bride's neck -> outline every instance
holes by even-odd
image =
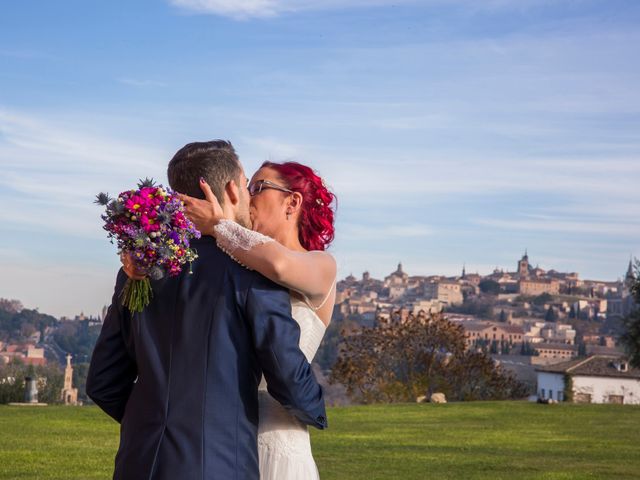
[[[292,228],[286,230],[279,233],[275,236],[275,240],[284,246],[291,250],[304,252],[306,250],[300,243],[297,229]]]

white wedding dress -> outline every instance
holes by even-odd
[[[264,377],[259,386],[259,415],[258,438],[259,467],[261,480],[319,480],[319,474],[311,452],[310,437],[307,427],[288,412],[274,399],[269,395]],[[298,323],[301,331],[299,346],[309,363],[313,360],[327,328],[315,312],[325,304],[336,285],[335,281],[322,303],[313,308],[308,300],[304,301],[291,297],[292,316]],[[218,246],[240,264],[242,264],[234,254],[239,249],[247,251],[255,246],[274,241],[269,237],[245,228],[230,220],[222,219],[214,227]]]
[[[274,399],[268,393],[264,376],[259,387],[259,414],[258,447],[260,476],[261,480],[314,480],[319,479],[319,474],[312,455],[309,432],[306,426],[289,413]],[[292,317],[299,323],[301,332],[299,347],[310,363],[313,359],[325,333],[326,327],[312,308],[303,301],[291,298]]]

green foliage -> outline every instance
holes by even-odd
[[[369,328],[365,327],[344,338],[342,348],[331,374],[331,381],[344,384],[352,400],[365,403],[411,401],[420,396],[438,391],[446,394],[449,398],[459,400],[521,398],[527,394],[526,387],[520,383],[510,374],[495,366],[492,360],[483,353],[466,351],[464,327],[449,322],[442,314],[410,316],[404,321],[394,315],[390,320]],[[497,343],[493,342],[490,347],[497,350]]]
[[[564,382],[565,388],[563,393],[564,401],[567,402],[572,402],[573,400],[573,379],[571,375],[565,373],[564,378]]]
[[[52,316],[40,313],[36,310],[23,309],[18,312],[12,312],[4,309],[0,309],[0,339],[7,342],[16,341],[22,341],[31,334],[37,331],[44,332],[45,328],[56,325],[59,322]]]
[[[89,367],[89,363],[78,363],[73,366],[73,376],[72,380],[74,388],[78,388],[78,399],[84,403],[91,402],[91,401],[86,394],[86,381],[88,373]]]
[[[579,342],[578,343],[578,351],[577,353],[578,357],[585,357],[587,356],[587,352],[586,345],[583,341]]]
[[[520,351],[520,355],[534,356],[538,356],[540,354],[531,346],[530,342],[524,341],[521,345]]]
[[[545,316],[545,321],[548,322],[556,322],[558,319],[557,313],[556,313],[554,308],[550,305]]]
[[[473,315],[486,320],[494,320],[494,306],[495,304],[493,299],[489,298],[479,299],[475,298],[466,300],[462,305],[451,305],[446,308],[446,312]]]
[[[355,330],[360,326],[355,320],[348,317],[343,318],[335,315],[325,333],[323,340],[314,360],[324,370],[330,370],[335,363],[338,357],[340,342],[347,331]]]
[[[624,331],[620,338],[620,342],[623,346],[629,357],[630,364],[637,368],[640,368],[640,308],[636,307],[623,321]],[[635,274],[631,288],[631,292],[637,304],[640,304],[640,263],[636,258],[635,263]]]
[[[62,402],[60,396],[64,381],[64,376],[59,366],[55,364],[51,364],[43,366],[36,366],[26,365],[17,360],[7,365],[0,367],[0,404],[4,404],[12,402],[23,402],[25,389],[25,377],[30,377],[37,378],[38,398],[39,402],[53,404]]]
[[[489,294],[497,295],[500,291],[500,284],[494,280],[488,279],[480,281],[479,286],[481,292]]]
[[[550,294],[545,292],[537,296],[532,299],[532,303],[535,305],[541,306],[550,302],[553,300],[553,296]]]
[[[620,338],[620,341],[628,355],[630,363],[636,368],[640,368],[640,309],[636,309],[624,319],[624,332]]]
[[[54,335],[54,339],[63,352],[71,353],[74,363],[81,363],[88,362],[100,332],[102,326],[98,325],[90,326],[87,319],[82,321],[66,321],[61,323]]]

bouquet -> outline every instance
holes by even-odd
[[[175,193],[161,185],[156,185],[152,179],[144,179],[138,185],[138,189],[123,192],[115,199],[104,193],[97,194],[95,203],[106,207],[105,212],[101,217],[105,223],[104,227],[112,244],[116,239],[119,253],[131,254],[138,265],[149,274],[144,280],[127,280],[122,293],[122,304],[134,312],[141,312],[149,303],[152,296],[152,289],[149,279],[158,280],[164,277],[178,275],[186,263],[197,259],[196,251],[190,248],[190,239],[200,238],[200,233],[184,213],[184,205]]]

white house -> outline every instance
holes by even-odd
[[[640,404],[640,369],[631,368],[626,360],[622,357],[597,355],[586,358],[573,360],[537,368],[538,383],[537,392],[539,398],[561,401],[567,400],[564,393],[570,389],[572,401],[576,403],[601,403]]]

